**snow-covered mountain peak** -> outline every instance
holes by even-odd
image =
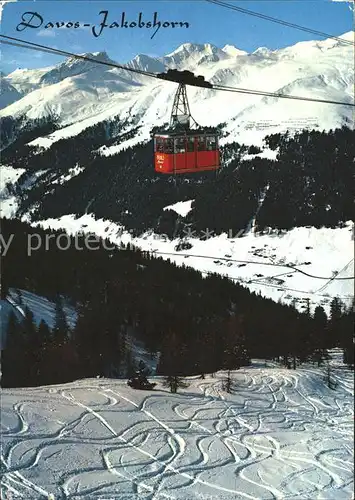
[[[56,65],[40,69],[29,69],[19,68],[9,74],[6,78],[11,85],[15,87],[18,91],[25,94],[42,87],[58,83],[64,79],[86,73],[90,71],[105,68],[105,66],[96,64],[95,61],[101,61],[116,64],[109,57],[106,52],[97,52],[93,53],[83,53],[78,55],[90,58],[90,60],[85,60],[74,57],[69,57]]]
[[[349,42],[355,43],[355,31],[349,31],[337,37],[344,40],[351,41]]]
[[[81,57],[91,59],[89,60],[85,60],[80,58],[74,57],[69,57],[62,62],[56,65],[53,69],[75,68],[76,71],[81,69],[86,72],[89,68],[96,67],[95,61],[107,62],[115,64],[115,61],[111,60],[107,53],[103,51],[104,52],[96,52],[92,53],[90,52],[78,54]]]
[[[162,58],[161,61],[167,66],[181,70],[185,69],[192,70],[197,66],[206,63],[216,63],[229,57],[223,50],[211,44],[184,43],[171,53]]]
[[[97,52],[91,53],[91,52],[79,54],[80,56],[85,57],[99,61],[109,62],[113,62],[105,51],[100,51],[102,52]],[[68,57],[65,62],[60,64],[64,64],[68,66],[71,66],[77,62],[82,60],[75,57]]]
[[[145,71],[157,73],[163,72],[165,71],[165,67],[159,59],[151,57],[147,55],[143,54],[138,54],[130,61],[126,65],[128,67]]]
[[[115,62],[109,58],[106,52],[98,52],[94,53],[86,53],[80,54],[80,56],[89,58],[91,60],[85,60],[74,57],[69,57],[64,61],[55,66],[41,77],[39,85],[44,86],[57,83],[69,77],[74,77],[93,70],[101,70],[104,66],[96,64],[95,61],[100,61],[115,64]]]
[[[8,75],[6,76],[10,77],[15,75],[22,74],[24,72],[26,72],[30,70],[27,68],[16,68],[15,70]]]
[[[108,56],[106,52],[104,51],[99,52],[101,51],[92,53],[93,56],[99,56],[108,58]]]
[[[172,52],[166,55],[165,57],[170,57],[178,55],[182,53],[188,56],[189,55],[196,52],[210,55],[215,54],[219,54],[223,51],[215,45],[208,43],[203,44],[191,43],[184,43]]]
[[[53,70],[56,66],[52,66],[38,69],[18,68],[9,74],[5,77],[8,82],[18,91],[21,93],[26,94],[40,87],[40,81],[43,75]]]
[[[251,53],[254,55],[262,56],[264,57],[268,57],[273,51],[266,47],[260,47]]]
[[[236,47],[232,45],[228,45],[228,44],[224,46],[222,50],[227,54],[232,57],[236,57],[241,55],[245,55],[249,54],[245,51],[241,50]]]
[[[314,58],[322,57],[322,53],[325,57],[327,53],[339,56],[339,62],[341,67],[347,59],[353,61],[354,55],[354,46],[350,44],[345,44],[340,40],[333,38],[329,38],[322,40],[318,40],[302,41],[297,43],[292,46],[284,48],[273,52],[281,59],[287,58],[288,59],[311,60],[313,65]],[[347,41],[350,41],[354,43],[354,32],[349,32],[337,37]]]

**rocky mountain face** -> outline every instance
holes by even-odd
[[[1,109],[5,108],[13,103],[18,100],[21,99],[22,95],[18,90],[5,79],[3,74],[0,77],[0,109]]]

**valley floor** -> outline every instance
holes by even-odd
[[[223,373],[203,379],[189,378],[189,387],[174,395],[167,391],[156,376],[157,388],[153,391],[136,391],[128,387],[124,380],[89,379],[63,385],[24,389],[3,389],[2,394],[2,498],[47,499],[68,499],[133,500],[137,499],[218,500],[260,499],[351,500],[353,490],[353,387],[353,373],[340,365],[333,367],[333,376],[338,384],[335,390],[328,388],[324,381],[324,369],[313,368],[289,370],[254,361],[253,366],[233,372],[234,386],[233,395],[222,391]]]
[[[134,238],[131,234],[115,223],[101,219],[96,220],[92,213],[77,218],[72,214],[56,219],[50,219],[36,223],[45,229],[64,229],[73,236],[80,232],[91,232],[102,238],[106,238],[115,244],[130,243],[144,251],[148,251],[154,256],[169,260],[177,264],[191,267],[199,271],[204,275],[215,273],[228,277],[255,292],[273,300],[297,307],[300,311],[304,311],[305,304],[308,300],[312,313],[317,305],[321,305],[329,313],[331,300],[337,296],[347,307],[351,306],[354,286],[354,224],[350,221],[342,228],[297,227],[281,234],[255,234],[252,229],[241,237],[232,237],[227,233],[217,236],[209,236],[205,239],[199,239],[203,232],[199,235],[193,231],[184,240],[192,245],[189,250],[177,251],[175,246],[181,243],[180,239],[170,240],[152,232]]]

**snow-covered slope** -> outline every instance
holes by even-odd
[[[80,121],[87,117],[93,117],[101,112],[110,109],[109,117],[118,113],[112,113],[112,105],[129,102],[128,92],[133,91],[140,85],[141,76],[134,78],[130,72],[96,64],[90,61],[69,59],[41,75],[32,92],[27,93],[20,102],[15,103],[12,107],[7,107],[2,116],[8,115],[15,116],[25,115],[29,118],[33,119],[46,116],[58,116],[62,125],[68,123]],[[89,56],[106,62],[111,61],[105,53],[100,53],[94,57],[93,53]],[[88,126],[101,120],[95,118]],[[120,111],[121,106],[117,106]]]
[[[6,80],[14,87],[20,92],[26,94],[41,86],[41,77],[51,71],[54,67],[48,67],[40,69],[34,69],[18,68],[10,74],[6,76]]]
[[[34,315],[34,322],[38,326],[43,319],[51,329],[54,327],[55,321],[55,303],[52,301],[46,298],[25,290],[19,290],[10,288],[8,296],[9,300],[21,310],[23,311],[27,307],[31,310]],[[63,308],[69,328],[74,329],[77,319],[77,313],[75,309],[66,303]]]
[[[349,222],[344,228],[296,228],[287,232],[259,235],[251,230],[243,235],[227,234],[215,236],[211,233],[187,235],[184,241],[190,243],[191,249],[177,251],[176,247],[181,240],[170,240],[165,236],[151,233],[135,238],[120,226],[108,220],[96,219],[91,213],[78,218],[73,214],[32,224],[45,228],[64,229],[70,234],[92,232],[117,244],[130,242],[145,250],[181,265],[191,266],[205,274],[215,272],[229,277],[268,298],[288,304],[294,303],[299,310],[304,310],[306,299],[310,299],[311,312],[320,303],[328,313],[331,299],[336,295],[350,307],[353,295],[354,275],[353,242],[353,223]],[[187,214],[191,201],[164,208],[177,210],[183,215]]]
[[[46,322],[50,329],[53,329],[55,325],[55,302],[45,297],[29,291],[21,289],[10,288],[7,299],[0,301],[0,350],[6,346],[6,334],[9,315],[12,310],[19,321],[25,317],[25,309],[27,306],[34,316],[34,321],[38,328],[42,320]],[[145,348],[144,341],[139,331],[130,326],[127,335],[127,342],[135,359],[144,361],[146,365],[150,369],[152,373],[155,373],[158,359],[157,355],[151,353]],[[78,317],[77,309],[64,300],[63,305],[63,310],[70,330],[74,330]]]
[[[232,86],[349,102],[353,99],[354,76],[353,71],[354,47],[332,40],[302,42],[288,48],[272,51],[262,48],[250,54],[228,45],[221,49],[210,44],[184,44],[171,53],[161,58],[153,58],[140,54],[127,64],[131,68],[160,72],[168,68],[187,69],[203,75],[211,82]],[[8,82],[19,90],[28,93],[25,97],[0,111],[0,116],[25,114],[32,119],[53,114],[58,115],[62,126],[86,120],[85,126],[90,126],[109,116],[126,116],[132,113],[139,117],[139,124],[148,131],[154,126],[162,124],[168,120],[176,85],[172,83],[159,81],[125,71],[79,60],[69,59],[54,67],[41,70],[18,70],[6,77]],[[251,129],[264,135],[269,132],[284,130],[289,126],[301,128],[306,125],[327,129],[353,123],[352,109],[348,107],[262,97],[244,94],[234,94],[190,87],[188,91],[192,112],[197,122],[207,125],[216,125],[223,122],[227,122],[228,140],[248,138]],[[106,53],[94,53],[90,57],[110,62]],[[351,38],[352,32],[342,36],[347,39]],[[31,84],[34,91],[29,91]]]
[[[212,499],[229,500],[308,500],[312,499],[349,500],[353,497],[354,384],[353,373],[341,366],[333,366],[332,377],[338,384],[334,391],[325,385],[323,370],[314,368],[290,370],[265,365],[255,360],[253,366],[233,372],[234,386],[232,395],[222,390],[223,373],[204,379],[188,378],[189,387],[171,395],[163,386],[159,378],[155,378],[157,385],[154,391],[134,391],[123,380],[89,379],[63,385],[21,389],[3,389],[2,394],[2,473],[1,492],[5,499],[12,495],[30,500],[45,498],[129,499],[172,500]]]
[[[6,348],[6,339],[7,329],[10,312],[14,313],[18,321],[24,320],[25,314],[26,307],[34,314],[33,318],[37,328],[43,319],[51,330],[54,326],[55,322],[55,303],[46,298],[25,290],[10,288],[6,300],[0,300],[0,349]],[[77,320],[77,311],[67,303],[63,309],[70,330],[74,328]]]

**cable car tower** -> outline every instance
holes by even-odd
[[[186,84],[208,88],[214,88],[211,84],[205,81],[203,76],[196,76],[188,71],[168,70],[168,72],[159,74],[159,77],[175,82],[179,84],[174,98],[169,129],[155,133],[154,140],[155,171],[164,174],[178,174],[208,171],[217,171],[220,167],[220,153],[218,147],[219,132],[214,129],[210,132],[204,132],[191,115],[186,89]]]
[[[189,130],[191,127],[190,122],[192,121],[195,127],[199,127],[197,123],[194,119],[191,114],[187,96],[186,84],[180,83],[177,91],[175,95],[172,111],[170,125],[170,129],[183,128]]]

